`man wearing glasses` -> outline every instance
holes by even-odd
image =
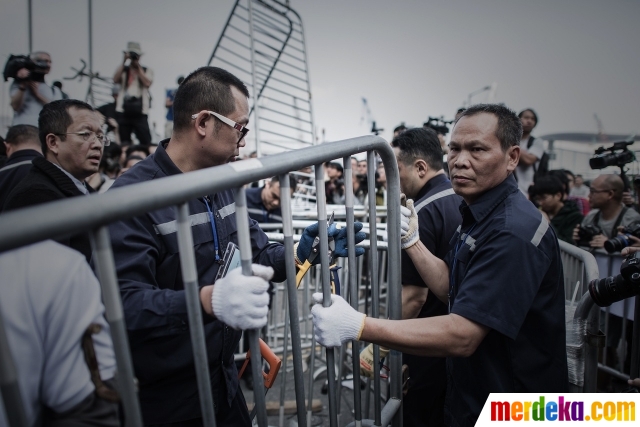
[[[178,247],[175,209],[170,207],[110,225],[110,233],[136,376],[139,382],[139,396],[145,425],[178,426],[201,426],[203,422],[198,395],[197,378],[190,336]],[[238,244],[234,194],[228,189],[188,202],[203,316],[212,391],[218,426],[251,426],[245,400],[239,387],[233,355],[241,335],[241,329],[256,329],[266,325],[268,309],[268,280],[279,282],[285,280],[284,246],[270,242],[254,220],[249,221],[253,260],[253,276],[242,276],[237,268],[221,279],[215,280],[229,242]],[[116,180],[114,188],[195,171],[236,161],[248,130],[249,112],[247,87],[236,77],[221,68],[203,67],[190,74],[177,89],[174,101],[174,124],[172,137],[161,142],[155,152]],[[311,246],[305,253],[302,240],[296,253],[299,260],[307,260]],[[337,248],[347,239],[333,233]],[[305,230],[308,242],[313,241],[314,234]]]
[[[39,137],[44,158],[36,158],[29,173],[8,195],[2,211],[20,208],[77,196],[87,195],[94,190],[83,181],[98,170],[104,147],[110,143],[102,131],[102,122],[100,114],[90,105],[78,100],[67,99],[55,101],[44,105],[39,115]],[[58,241],[82,253],[90,262],[91,248],[87,232],[58,240]]]

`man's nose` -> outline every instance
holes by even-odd
[[[458,168],[462,168],[469,167],[469,155],[468,153],[464,151],[460,151],[458,155],[454,158],[454,164],[453,162],[454,167]]]

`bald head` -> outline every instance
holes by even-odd
[[[603,174],[605,175],[600,175],[593,181],[592,185],[598,189],[609,190],[613,191],[612,199],[617,202],[621,202],[622,198],[622,194],[624,190],[624,184],[620,176],[613,174]]]

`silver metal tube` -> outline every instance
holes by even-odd
[[[5,413],[10,426],[23,427],[28,427],[27,418],[18,380],[15,363],[11,353],[4,323],[4,319],[2,311],[0,306],[0,394],[2,397]],[[0,421],[3,416],[0,412]]]
[[[254,116],[253,125],[256,143],[256,153],[258,158],[261,157],[260,141],[259,136],[260,136],[259,125],[259,92],[256,80],[256,69],[255,52],[253,28],[254,28],[253,19],[253,10],[252,6],[253,0],[248,0],[249,29],[250,37],[250,47],[251,69],[252,88],[253,98],[253,108]]]
[[[196,372],[196,378],[204,426],[216,426],[211,384],[205,338],[201,304],[199,295],[198,276],[196,266],[192,231],[189,219],[189,210],[188,203],[184,203],[176,207],[177,215],[177,236],[182,277],[186,300],[188,319]]]
[[[139,403],[134,382],[134,372],[124,318],[122,304],[108,229],[104,226],[91,232],[97,276],[101,285],[103,299],[105,307],[107,320],[110,326],[118,370],[118,389],[124,409],[125,425],[138,427],[143,425]]]
[[[283,296],[283,302],[285,310],[284,332],[283,341],[283,353],[281,371],[282,369],[281,378],[281,382],[279,414],[279,427],[284,427],[284,409],[285,395],[287,375],[288,353],[288,334],[289,330],[287,326],[288,326],[287,319],[289,313],[289,309],[287,303],[287,295],[286,292]]]
[[[290,185],[288,174],[284,174],[279,177],[281,192],[281,208],[283,223],[285,258],[285,265],[287,276],[286,286],[287,288],[287,300],[289,313],[292,345],[293,367],[294,383],[296,394],[296,406],[298,426],[303,427],[307,426],[305,415],[305,409],[304,394],[305,396],[302,362],[302,356],[297,294],[296,281],[296,272],[293,249],[293,234],[291,208]]]
[[[402,414],[399,412],[402,403],[400,399],[396,398],[390,398],[385,405],[382,411],[381,418],[381,426],[388,426],[392,419],[396,414]]]
[[[372,318],[379,318],[379,301],[378,268],[377,240],[375,235],[370,236],[370,268],[369,272],[371,283],[372,305]],[[369,206],[370,217],[369,215],[370,230],[376,230],[376,200],[375,177],[376,159],[374,151],[369,151],[367,154]],[[379,370],[377,364],[380,359],[379,348],[378,344],[373,346],[374,402],[374,417],[376,426],[380,426],[381,420],[381,406],[380,393],[381,387]]]
[[[396,158],[392,150],[378,150],[384,165],[387,182],[387,217],[388,247],[387,251],[388,261],[388,288],[387,292],[388,304],[387,316],[393,320],[400,320],[402,316],[401,289],[401,274],[400,267],[401,263],[400,228],[401,217],[400,212],[400,188],[399,173]],[[402,379],[401,375],[402,365],[402,353],[396,350],[391,350],[389,354],[389,365],[391,373],[390,398],[394,398],[402,402]],[[391,424],[395,427],[402,427],[402,410],[396,411]]]
[[[252,275],[252,250],[249,229],[249,220],[247,208],[245,191],[244,187],[234,188],[234,196],[236,207],[236,216],[238,240],[238,245],[240,250],[242,273],[246,276]],[[254,380],[254,404],[257,409],[257,420],[260,427],[268,427],[264,382],[262,381],[261,356],[259,341],[259,330],[248,330],[251,355],[251,367]]]
[[[345,175],[346,196],[345,200],[348,248],[348,286],[351,306],[358,311],[358,278],[357,273],[358,265],[355,254],[354,211],[354,203],[353,184],[352,177],[354,172],[352,169],[350,158],[344,157],[343,160]],[[358,426],[362,418],[361,401],[360,357],[359,352],[360,346],[358,340],[352,341],[352,360],[353,380],[354,402],[354,418]]]
[[[324,181],[324,168],[322,163],[315,165],[315,175],[317,198],[318,226],[318,235],[320,238],[319,248],[321,264],[321,272],[323,300],[323,306],[328,308],[331,304],[331,285],[330,281],[328,245],[326,201]],[[326,348],[327,372],[329,409],[329,415],[330,427],[337,427],[337,409],[336,394],[335,371],[335,354],[333,348]]]

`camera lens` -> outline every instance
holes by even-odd
[[[608,253],[619,252],[626,247],[630,246],[629,234],[624,234],[608,240],[604,244],[604,248]]]
[[[589,283],[589,292],[591,297],[596,304],[601,307],[605,307],[609,306],[613,303],[632,296],[635,295],[634,288],[628,284],[621,275],[609,277],[606,278],[594,280]]]

